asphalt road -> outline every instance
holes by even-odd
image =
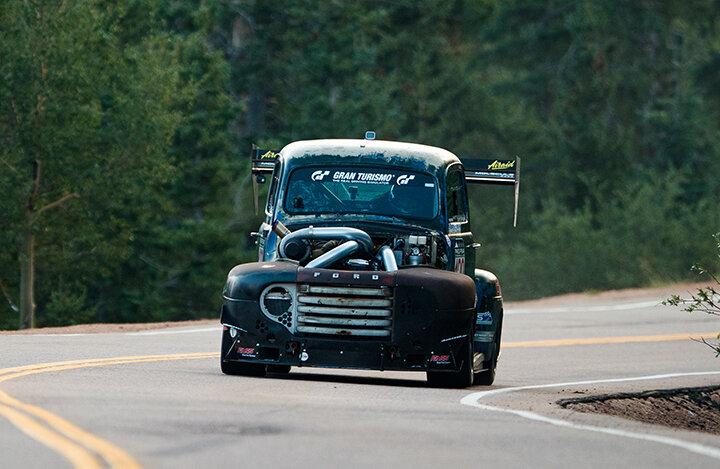
[[[647,425],[623,419],[575,413],[558,408],[557,399],[597,393],[720,384],[720,362],[707,347],[686,338],[715,333],[720,329],[717,319],[658,305],[664,296],[654,292],[611,296],[590,295],[509,306],[506,312],[503,349],[495,385],[458,390],[427,388],[423,374],[311,369],[294,369],[289,375],[255,378],[225,376],[219,370],[220,325],[185,327],[139,333],[114,333],[79,335],[0,335],[0,468],[113,467],[137,468],[394,467],[430,468],[447,467],[717,467],[720,462],[720,437]]]

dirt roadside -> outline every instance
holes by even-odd
[[[116,324],[112,323],[92,324],[84,324],[61,327],[53,327],[7,331],[0,331],[0,335],[22,335],[45,334],[90,334],[135,332],[180,327],[207,327],[215,325],[219,326],[219,319],[202,319],[197,320],[170,322],[146,323],[130,323]]]
[[[610,415],[641,422],[688,430],[697,431],[720,435],[720,385],[709,387],[668,389],[664,390],[652,390],[636,393],[605,394],[572,399],[563,399],[556,403],[564,408],[578,412]],[[524,308],[565,307],[617,301],[652,299],[664,300],[674,294],[688,298],[699,289],[707,286],[707,282],[673,285],[651,288],[618,290],[595,293],[578,293],[508,304],[509,307]]]
[[[718,386],[647,391],[639,393],[621,393],[560,400],[558,404],[567,409],[580,412],[604,414],[642,422],[695,431],[705,432],[720,435],[720,384]]]

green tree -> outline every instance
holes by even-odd
[[[89,286],[106,272],[102,270],[121,258],[148,208],[161,202],[159,185],[171,178],[172,168],[163,157],[177,118],[170,108],[177,79],[162,40],[150,37],[134,46],[120,49],[114,31],[118,24],[113,16],[123,5],[106,9],[95,2],[4,2],[0,8],[0,24],[3,36],[0,46],[0,125],[3,208],[3,237],[9,241],[3,248],[3,258],[16,257],[20,281],[6,283],[20,288],[21,327],[90,320],[94,312],[93,301],[85,301]],[[45,312],[56,311],[57,316],[34,317],[36,301]]]
[[[113,291],[111,281],[104,288],[106,299],[100,308],[104,320],[121,321],[141,321],[198,318],[216,313],[221,286],[228,269],[242,260],[248,260],[246,217],[238,209],[237,196],[239,180],[247,170],[248,161],[235,155],[234,144],[237,137],[231,126],[239,111],[228,95],[229,68],[220,51],[213,50],[206,39],[213,26],[213,6],[167,1],[153,8],[152,13],[136,8],[133,14],[155,19],[147,28],[167,35],[172,46],[172,56],[178,71],[178,80],[173,109],[181,116],[166,154],[176,170],[176,178],[163,187],[168,203],[151,223],[144,223],[136,233],[132,246],[133,254],[124,260],[122,267],[126,272],[123,291]],[[135,25],[135,20],[127,19],[123,23]]]
[[[531,296],[592,288],[623,287],[679,278],[692,250],[708,255],[698,234],[720,215],[717,204],[720,154],[712,142],[718,131],[717,108],[707,101],[708,91],[697,76],[708,77],[713,51],[717,50],[716,14],[710,2],[699,2],[696,10],[674,2],[614,2],[517,0],[512,2],[492,2],[490,19],[477,37],[485,44],[478,52],[494,64],[487,85],[500,101],[497,109],[523,110],[498,115],[498,134],[514,137],[501,143],[508,153],[524,156],[520,231],[497,230],[487,245],[487,262],[519,286],[537,282],[522,272],[528,264],[542,269],[562,291],[538,287]],[[512,288],[504,289],[511,295],[522,293]],[[501,251],[493,246],[516,246]]]

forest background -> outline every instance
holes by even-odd
[[[590,0],[369,0],[365,1],[159,0],[8,0],[0,5],[0,329],[28,327],[30,318],[20,315],[20,304],[34,298],[36,327],[91,322],[139,322],[213,317],[218,314],[225,275],[233,265],[254,259],[254,244],[248,234],[261,222],[254,214],[248,154],[253,142],[272,149],[302,138],[361,138],[366,130],[376,130],[379,138],[433,144],[467,157],[522,157],[522,177],[519,227],[512,229],[512,195],[501,190],[472,190],[473,230],[483,243],[477,262],[499,275],[506,298],[517,300],[568,292],[650,285],[690,279],[693,261],[711,265],[716,255],[712,235],[720,230],[720,29],[718,0]]]

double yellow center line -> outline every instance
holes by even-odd
[[[75,469],[100,469],[105,466],[117,469],[141,469],[140,464],[129,454],[117,446],[82,429],[62,418],[44,409],[20,401],[0,390],[0,413],[23,432],[59,453],[69,461]],[[187,353],[180,354],[136,356],[78,360],[22,366],[12,368],[0,369],[0,383],[24,376],[42,373],[124,364],[209,358],[218,358],[220,353]],[[517,342],[504,342],[501,347],[510,348],[555,347],[559,346],[668,341],[718,337],[718,333],[681,334],[570,339]]]
[[[61,454],[77,469],[102,469],[101,457],[110,468],[125,469],[141,469],[140,464],[130,455],[119,447],[84,430],[64,419],[44,409],[19,401],[0,390],[0,413],[25,433]],[[0,370],[0,384],[15,378],[34,374],[94,367],[134,363],[210,358],[218,357],[219,353],[193,353],[189,354],[155,355],[67,361],[15,367]]]
[[[522,348],[545,347],[552,347],[578,345],[611,344],[626,343],[654,342],[707,339],[710,338],[720,338],[718,332],[711,332],[707,333],[688,333],[640,336],[625,336],[609,337],[589,338],[548,340],[502,343],[502,348]]]

